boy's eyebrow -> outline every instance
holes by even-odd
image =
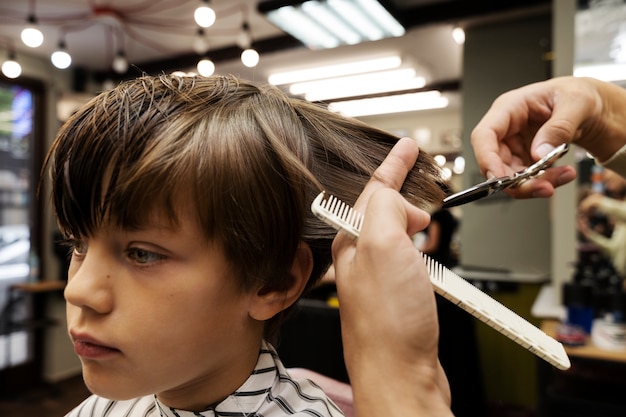
[[[169,232],[176,232],[179,227],[179,219],[175,216],[160,214],[152,214],[140,221],[127,222],[122,219],[110,219],[109,226],[120,231],[129,232],[139,232],[153,230],[159,230]]]

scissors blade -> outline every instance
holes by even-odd
[[[502,178],[493,178],[456,193],[444,198],[442,208],[449,208],[469,203],[485,197],[500,189],[500,185]]]

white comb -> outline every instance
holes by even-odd
[[[455,304],[539,357],[554,365],[558,369],[565,370],[570,367],[570,361],[561,343],[557,341],[517,314],[436,261],[426,255],[422,254],[435,292]],[[347,204],[333,196],[327,196],[323,192],[314,199],[311,207],[312,213],[331,226],[346,233],[354,239],[358,238],[362,226],[363,216]]]

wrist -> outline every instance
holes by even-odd
[[[587,79],[595,88],[599,96],[599,99],[602,110],[596,120],[587,129],[588,134],[583,134],[581,145],[593,154],[598,162],[603,164],[612,159],[626,144],[626,112],[623,111],[626,106],[626,91],[622,88],[616,85],[594,79]],[[587,140],[583,136],[588,136]]]
[[[372,361],[368,363],[361,363],[354,372],[350,372],[350,382],[353,388],[356,415],[363,417],[377,416],[390,414],[397,415],[422,415],[432,417],[449,417],[453,415],[450,409],[449,387],[444,375],[442,380],[443,371],[437,366],[427,363],[412,366],[394,367],[382,362]]]

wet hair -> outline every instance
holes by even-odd
[[[99,94],[71,117],[61,128],[46,160],[51,175],[53,208],[61,233],[73,237],[89,237],[105,224],[130,230],[142,226],[152,212],[167,216],[175,227],[182,206],[192,213],[205,239],[220,245],[242,289],[284,289],[290,285],[290,269],[300,240],[308,243],[313,252],[314,266],[307,288],[314,285],[331,264],[331,244],[336,232],[311,214],[310,203],[321,190],[325,190],[352,205],[370,178],[398,139],[394,135],[331,112],[321,106],[289,97],[275,87],[248,82],[231,76],[193,77],[163,75],[141,77],[120,84],[117,88]],[[401,191],[412,204],[431,211],[439,204],[443,195],[440,171],[429,155],[422,150]],[[275,317],[266,326],[266,336],[273,334],[280,317]]]

